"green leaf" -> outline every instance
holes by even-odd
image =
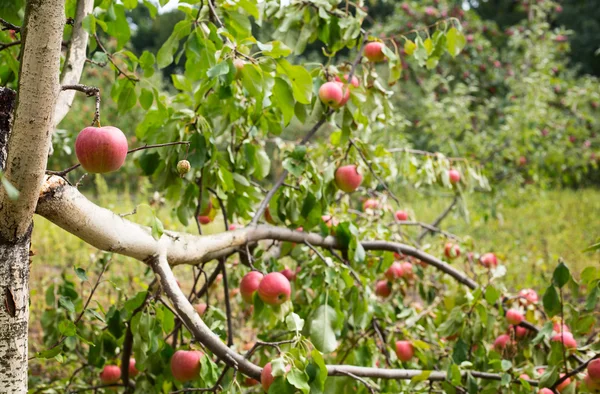
[[[147,110],[152,106],[154,98],[153,92],[145,88],[142,88],[141,93],[139,99],[140,104],[144,110]]]
[[[336,311],[328,305],[321,305],[315,312],[313,315],[313,319],[310,326],[310,339],[317,349],[323,353],[332,353],[338,346],[333,328],[337,319]]]
[[[217,77],[221,75],[225,75],[229,73],[229,63],[227,62],[221,62],[211,68],[207,71],[207,75],[209,78],[213,78]]]
[[[264,55],[269,56],[273,58],[287,57],[291,53],[291,49],[283,43],[279,41],[274,41],[264,44],[257,41],[257,45]]]
[[[88,34],[93,35],[96,33],[96,20],[93,14],[89,13],[84,19],[83,18],[82,25],[84,29]]]
[[[60,296],[59,299],[59,305],[61,306],[71,313],[74,313],[75,311],[75,307],[71,299],[65,296]]]
[[[294,367],[290,371],[287,375],[286,378],[289,383],[306,394],[310,393],[310,387],[308,383],[308,377],[306,373]]]
[[[561,288],[566,284],[567,284],[571,277],[568,267],[562,262],[560,262],[554,271],[553,276],[553,283],[560,288]]]
[[[144,77],[148,78],[152,76],[154,73],[154,65],[156,61],[154,54],[148,51],[144,51],[141,57],[139,58],[140,66],[144,71]]]
[[[595,286],[593,288],[588,295],[586,299],[585,308],[586,311],[592,311],[594,310],[600,295],[600,282],[597,282],[599,283]]]
[[[550,318],[560,313],[561,307],[560,299],[555,287],[550,285],[544,294],[543,299],[543,304],[545,312],[547,313]]]
[[[263,86],[262,82],[263,78],[262,72],[260,68],[254,64],[246,63],[242,69],[241,76],[242,74],[242,83],[245,89],[253,96],[257,97],[262,94]]]
[[[165,68],[173,62],[173,56],[177,50],[179,46],[179,41],[183,38],[189,35],[192,21],[188,20],[182,20],[176,24],[174,28],[172,33],[159,50],[157,54],[157,62],[159,69]]]
[[[448,53],[453,57],[457,56],[462,50],[466,44],[466,39],[462,33],[453,27],[446,33],[446,44]]]
[[[293,95],[292,89],[287,82],[280,78],[275,78],[275,83],[273,88],[273,92],[274,102],[280,109],[283,115],[284,125],[288,125],[294,115],[294,111],[295,101]]]
[[[65,336],[69,337],[74,336],[76,335],[77,329],[75,325],[72,321],[66,319],[61,321],[60,322],[58,326],[59,332]]]
[[[130,82],[125,82],[125,84],[119,95],[118,100],[118,110],[119,114],[123,114],[128,111],[136,105],[137,99],[134,83]]]
[[[191,92],[192,90],[192,83],[183,75],[176,74],[172,74],[171,76],[173,83],[174,87],[179,90]],[[225,63],[220,63],[223,64],[227,64]]]
[[[593,251],[600,250],[600,242],[597,243],[592,245],[584,249],[583,252],[589,252]]]
[[[214,362],[205,354],[204,354],[202,358],[201,363],[200,375],[202,379],[208,386],[212,387],[216,382],[218,380],[219,374],[218,368]]]
[[[286,74],[291,82],[294,99],[303,104],[310,104],[312,96],[313,85],[312,84],[313,80],[309,72],[301,66],[294,66],[284,59],[279,59],[277,68],[279,72]]]
[[[428,379],[431,374],[432,371],[427,370],[423,370],[419,375],[414,376],[411,380],[412,383],[416,383],[420,382],[425,381]]]
[[[49,359],[53,358],[57,355],[62,352],[63,348],[62,344],[55,347],[38,353],[36,355],[37,358]]]
[[[152,220],[152,225],[151,223],[152,231],[152,236],[157,240],[159,240],[162,236],[164,232],[164,228],[163,224],[158,217],[154,216]]]
[[[304,325],[304,320],[300,318],[298,314],[291,312],[286,318],[286,325],[289,331],[295,331],[297,335],[303,329]]]
[[[85,270],[79,267],[75,267],[75,272],[79,279],[83,282],[88,281],[88,279],[87,274]]]
[[[488,285],[485,291],[485,298],[488,304],[495,304],[498,299],[500,298],[501,294],[493,285]]]

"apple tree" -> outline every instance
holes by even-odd
[[[405,146],[410,159],[398,162],[385,145],[376,143],[378,134],[393,134],[399,124],[393,86],[401,83],[404,61],[431,69],[448,56],[459,60],[466,41],[460,20],[449,15],[422,29],[375,36],[363,26],[368,16],[362,2],[310,1],[181,1],[179,7],[186,14],[157,53],[146,51],[138,56],[127,49],[132,27],[127,20],[127,10],[146,6],[154,16],[158,8],[150,1],[29,0],[22,10],[19,2],[3,9],[8,43],[3,45],[0,121],[3,172],[0,206],[3,305],[0,321],[5,333],[0,339],[2,390],[13,393],[27,392],[27,351],[29,250],[34,212],[106,253],[98,258],[98,273],[76,269],[77,281],[92,282],[92,292],[83,300],[74,281],[66,277],[56,286],[45,289],[47,308],[42,319],[46,349],[31,356],[66,366],[68,377],[38,380],[32,389],[39,392],[255,392],[286,393],[405,392],[514,393],[594,390],[598,383],[598,342],[593,330],[600,279],[600,269],[588,267],[577,280],[562,261],[558,264],[541,300],[535,291],[501,283],[506,268],[492,251],[478,251],[474,243],[442,229],[443,220],[471,190],[490,187],[480,167],[471,162]],[[200,235],[166,229],[158,214],[147,225],[99,206],[79,192],[75,173],[116,171],[135,162],[138,177],[150,177],[183,227],[193,223]],[[90,302],[106,270],[119,270],[111,262],[115,253],[131,257],[147,267],[146,288],[137,294],[124,294],[112,305]],[[94,106],[75,143],[71,168],[47,170],[52,131],[69,113],[73,100],[92,100]],[[422,188],[446,190],[456,197],[433,224],[418,222],[395,193],[399,185],[409,183]],[[113,100],[122,114],[139,105],[146,113],[135,129],[122,131],[103,123],[103,102]],[[110,91],[78,84],[84,67],[97,67],[102,59],[117,77]],[[149,78],[175,62],[178,66],[171,76],[175,92],[158,89]],[[180,266],[192,266],[191,288],[185,294],[177,278]],[[323,62],[308,62],[303,56],[309,46],[322,50]],[[203,235],[204,225],[221,220],[224,231]],[[398,39],[407,56],[401,58]],[[61,42],[69,42],[64,56]]]

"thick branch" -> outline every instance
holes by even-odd
[[[29,229],[43,180],[54,123],[53,122],[54,111],[58,94],[62,35],[65,22],[64,11],[64,0],[46,0],[39,2],[28,2],[26,9],[26,19],[22,33],[22,49],[17,104],[11,133],[8,143],[8,155],[6,163],[6,179],[20,192],[18,200],[11,200],[4,188],[0,189],[0,236],[10,241],[15,241],[25,235]]]
[[[80,80],[86,60],[86,53],[88,38],[88,33],[83,27],[82,23],[85,17],[91,13],[93,9],[94,0],[78,0],[69,47],[61,75],[60,83],[63,85],[69,85],[78,84]],[[54,118],[54,123],[55,127],[61,122],[68,113],[72,105],[75,95],[75,91],[63,91],[59,96],[55,109]]]

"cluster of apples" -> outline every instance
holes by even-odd
[[[444,256],[450,261],[455,259],[461,256],[461,250],[460,245],[454,242],[447,242],[444,247]],[[481,265],[486,268],[493,268],[497,267],[498,263],[498,257],[493,253],[489,252],[480,256],[478,260]],[[473,259],[473,253],[468,253],[467,255],[469,259]]]
[[[385,298],[389,297],[392,292],[392,288],[391,284],[397,281],[402,280],[408,281],[414,277],[412,262],[407,261],[394,261],[384,274],[386,279],[378,280],[375,284],[375,294],[380,297]]]
[[[121,378],[121,369],[119,366],[112,364],[108,365],[105,365],[102,371],[99,376],[102,383],[105,384],[113,384],[118,382]],[[134,358],[130,358],[129,363],[128,369],[129,373],[129,377],[133,378],[137,376],[139,372],[136,367],[136,362]]]
[[[350,78],[350,74],[345,74],[343,77],[343,82],[339,76],[335,76],[334,81],[329,81],[323,84],[319,89],[319,97],[322,102],[328,106],[337,109],[345,105],[348,101],[350,97],[350,87],[357,88],[360,86],[358,78],[354,75]],[[364,56],[371,62],[375,63],[385,60],[385,55],[383,52],[384,44],[380,42],[370,42],[365,45],[363,52]]]
[[[255,291],[261,300],[266,304],[276,306],[282,304],[290,299],[291,289],[290,278],[295,279],[295,273],[288,269],[281,272],[272,272],[265,275],[257,271],[252,271],[246,274],[242,279],[240,283],[240,293],[244,301],[252,304]]]

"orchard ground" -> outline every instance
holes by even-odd
[[[600,217],[600,191],[591,189],[542,191],[534,187],[511,188],[501,194],[481,193],[472,195],[468,202],[470,225],[456,209],[442,224],[443,229],[462,237],[466,244],[473,242],[477,251],[494,251],[508,270],[506,284],[511,291],[530,286],[542,293],[544,284],[549,282],[558,258],[562,256],[575,274],[587,266],[599,264],[599,253],[586,253],[582,250],[593,243],[600,232],[600,221],[590,219]],[[37,215],[32,246],[34,252],[31,285],[31,300],[30,355],[44,349],[40,324],[42,313],[46,307],[44,290],[54,283],[58,283],[61,275],[69,277],[87,298],[91,287],[90,283],[82,284],[75,274],[74,267],[82,267],[88,271],[91,283],[95,281],[99,251]],[[123,296],[130,295],[146,287],[152,274],[143,266],[131,259],[118,255],[114,255],[104,282],[100,285],[94,298],[107,307]],[[101,192],[93,198],[98,199],[99,204],[121,214],[130,214],[137,205],[137,212],[128,218],[142,224],[148,224],[151,216],[148,201],[141,200],[136,193]],[[397,194],[407,204],[401,209],[406,209],[414,220],[430,223],[451,201],[449,197],[416,198],[421,195],[412,191]],[[62,376],[66,373],[59,363],[41,361],[44,365],[32,364],[32,375],[38,374]],[[183,230],[182,225],[172,218],[168,208],[153,206],[167,229]],[[191,267],[179,266],[174,271],[186,293],[191,287]],[[444,240],[439,236],[425,238],[425,247],[430,243],[431,251],[440,255]],[[223,231],[222,222],[218,216],[211,224],[203,227],[205,234]],[[388,212],[381,220],[387,223],[392,221],[392,212]],[[187,229],[191,233],[197,231],[193,222]],[[251,341],[253,333],[248,330],[244,336]],[[96,181],[97,188],[104,189],[105,183]],[[465,261],[461,257],[453,265],[461,265]],[[236,319],[238,328],[242,329],[244,322]],[[85,181],[90,185],[92,177]]]

